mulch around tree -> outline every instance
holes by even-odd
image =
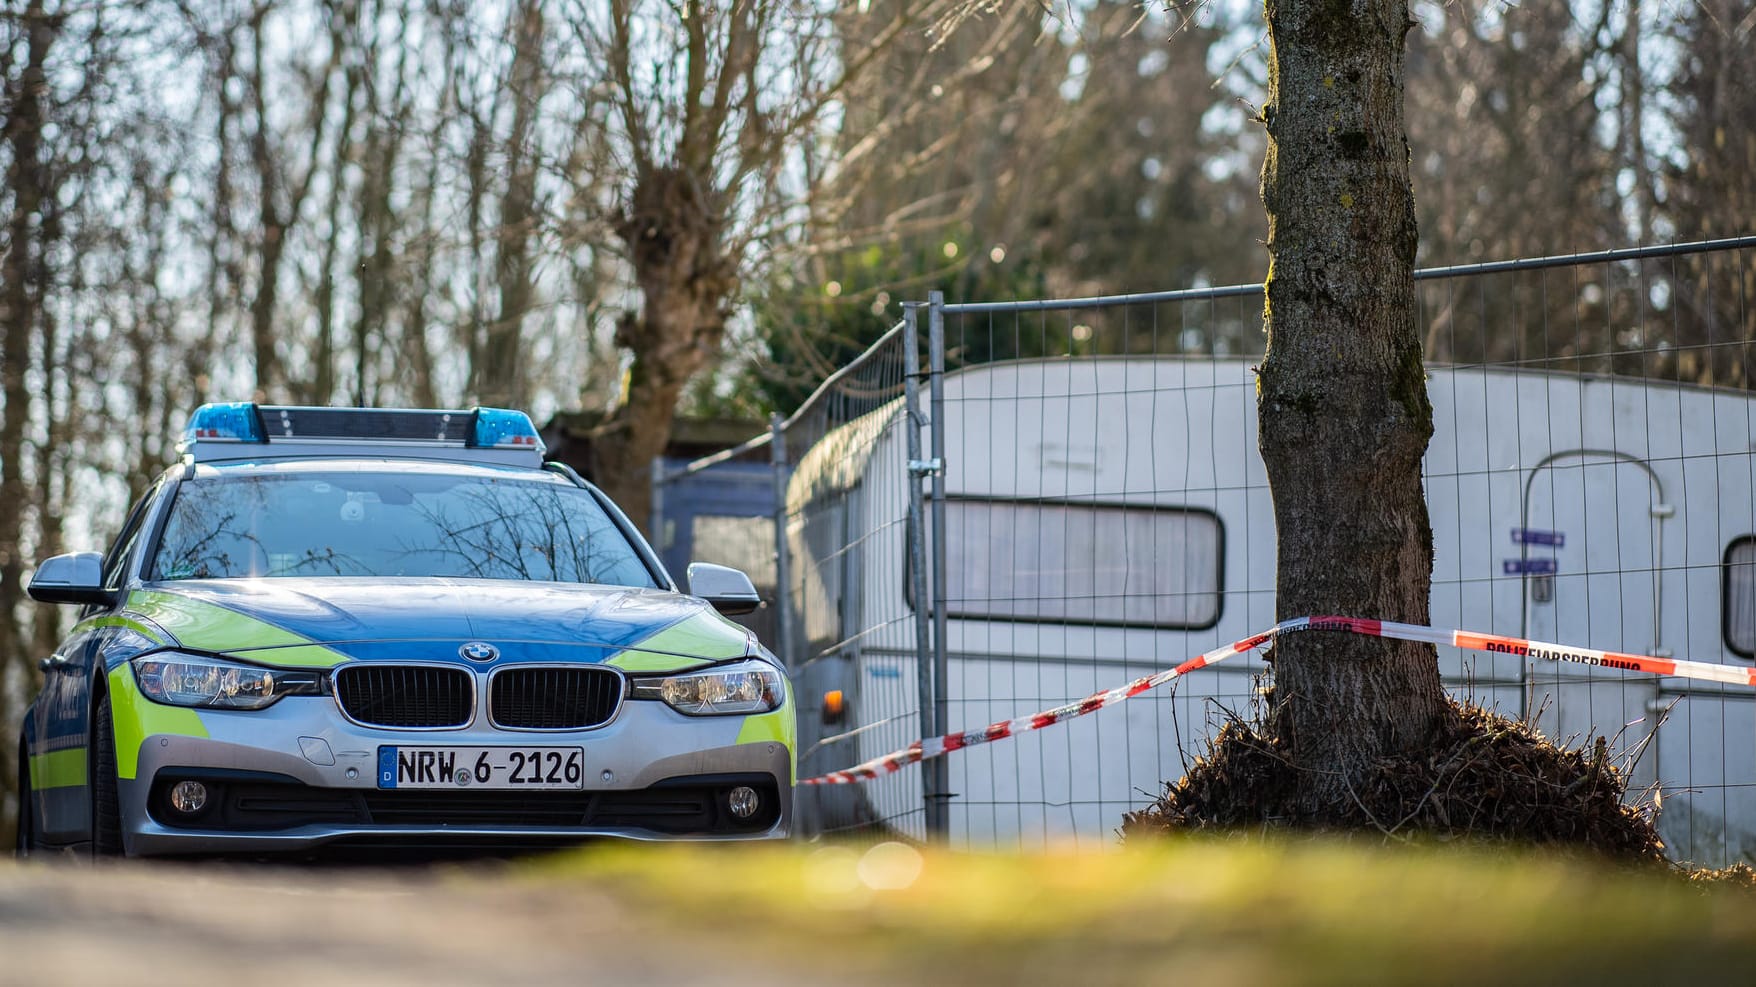
[[[1345,802],[1313,808],[1302,802],[1297,772],[1279,743],[1252,725],[1234,718],[1219,731],[1203,756],[1149,808],[1126,815],[1122,832],[1127,839],[1180,832],[1241,832],[1268,828],[1378,835],[1388,840],[1499,842],[1584,849],[1621,861],[1662,864],[1665,852],[1648,806],[1626,804],[1627,778],[1601,738],[1583,748],[1560,747],[1527,724],[1475,707],[1455,703],[1449,734],[1418,758],[1384,760]]]

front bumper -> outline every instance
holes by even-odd
[[[132,855],[261,853],[316,850],[332,844],[414,847],[448,845],[495,847],[543,846],[601,836],[638,840],[743,840],[784,838],[791,829],[793,754],[783,738],[792,735],[763,718],[792,718],[792,703],[757,717],[686,717],[657,702],[626,701],[609,724],[588,730],[562,732],[497,730],[482,717],[465,729],[422,731],[377,729],[348,722],[328,697],[288,697],[268,709],[248,712],[199,711],[202,736],[117,729],[118,737],[141,736],[133,777],[119,782],[125,848]],[[376,778],[378,748],[382,746],[577,746],[583,749],[585,791],[564,793],[464,790],[381,791]],[[691,817],[688,805],[716,798],[728,785],[748,783],[764,793],[765,805],[752,824],[736,824],[709,805]],[[215,804],[194,819],[178,821],[163,799],[166,784],[185,778],[205,781],[214,792]]]

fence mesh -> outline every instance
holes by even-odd
[[[1428,499],[1435,519],[1434,620],[1573,645],[1750,666],[1749,619],[1756,588],[1738,548],[1756,529],[1755,409],[1750,390],[1756,265],[1747,239],[1742,246],[1686,252],[1662,250],[1569,263],[1561,261],[1426,278],[1418,285],[1436,416],[1451,427],[1435,437],[1426,461]],[[1482,701],[1533,718],[1551,736],[1564,741],[1604,734],[1632,766],[1632,785],[1642,797],[1657,797],[1659,830],[1675,858],[1718,866],[1756,859],[1756,691],[1621,672],[1500,658],[1459,666]]]
[[[801,703],[800,776],[813,776],[907,744],[931,727],[922,715],[917,623],[907,608],[874,606],[874,599],[902,600],[906,594],[910,495],[905,436],[910,420],[904,400],[910,363],[908,335],[900,324],[819,390],[782,427],[790,473],[782,509],[789,574],[787,662]],[[839,833],[883,827],[919,838],[926,836],[919,777],[910,772],[864,787],[801,791],[798,823],[806,832]],[[824,698],[841,694],[840,711]]]
[[[786,655],[803,702],[801,776],[849,766],[936,731],[974,727],[1079,699],[1270,626],[1276,619],[1274,517],[1256,441],[1254,365],[1264,349],[1260,285],[1096,299],[945,304],[935,297],[921,312],[944,329],[923,363],[940,367],[929,429],[908,435],[928,407],[908,402],[909,334],[900,327],[827,385],[784,429],[791,472],[784,508],[794,643]],[[1756,327],[1756,237],[1734,241],[1421,271],[1416,284],[1436,426],[1424,468],[1436,550],[1432,599],[1434,625],[1597,648],[1744,666],[1756,655],[1756,407],[1749,392]],[[1441,673],[1453,694],[1531,721],[1561,742],[1601,735],[1632,772],[1633,797],[1652,801],[1673,856],[1711,866],[1756,859],[1756,690],[1440,648]],[[1124,813],[1142,807],[1185,768],[1224,717],[1249,714],[1263,666],[1246,655],[1091,717],[950,756],[944,829],[957,844],[1111,843]],[[801,829],[828,833],[866,826],[923,837],[937,781],[918,767],[863,785],[802,792]],[[909,523],[923,448],[943,448],[943,472],[928,484],[928,519],[942,512],[943,538]],[[914,547],[938,575],[924,599],[908,557]],[[820,697],[841,689],[846,707],[827,723]],[[940,666],[942,690],[922,689],[922,659]],[[943,602],[937,625],[925,620],[920,600]]]

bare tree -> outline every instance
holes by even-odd
[[[1590,81],[1593,75],[1606,74],[1606,42],[1614,37],[1608,3],[1585,21],[1568,5],[1506,5],[1490,0],[1462,0],[1428,9],[1424,23],[1410,33],[1407,78],[1408,126],[1417,153],[1412,168],[1426,263],[1445,263],[1565,252],[1626,238],[1626,224],[1613,206],[1618,156],[1614,145],[1599,136],[1608,130],[1596,104],[1608,98],[1607,83]]]
[[[24,46],[24,63],[5,74],[3,136],[9,159],[5,174],[5,193],[10,201],[4,249],[0,254],[0,398],[5,402],[0,427],[0,500],[9,506],[0,513],[0,683],[26,666],[29,639],[22,617],[26,506],[32,499],[24,469],[27,427],[32,418],[32,392],[28,377],[42,319],[44,256],[52,230],[42,224],[44,205],[52,200],[51,171],[44,160],[44,132],[49,116],[49,84],[45,68],[60,37],[61,18],[49,14],[41,0],[32,0],[16,23]],[[0,755],[8,766],[13,761],[15,739],[10,730],[0,737]]]
[[[206,392],[212,369],[200,362],[218,349],[223,325],[231,316],[236,294],[244,280],[239,251],[234,249],[239,237],[233,219],[235,193],[231,152],[240,109],[231,84],[238,77],[235,24],[225,23],[216,31],[201,16],[186,7],[182,11],[195,47],[204,57],[205,87],[215,103],[212,131],[216,151],[211,195],[207,197],[207,223],[203,238],[206,250],[205,293],[206,304],[202,346],[191,347],[185,370],[191,379],[201,383],[196,390]]]
[[[837,48],[837,11],[768,0],[731,4],[613,0],[605,5],[579,4],[571,17],[589,56],[600,58],[607,72],[601,83],[613,105],[604,139],[621,150],[613,225],[630,269],[636,301],[618,322],[614,342],[629,354],[624,388],[594,444],[594,477],[638,520],[648,514],[647,466],[663,449],[685,384],[719,355],[744,274],[765,242],[779,236],[789,219],[772,207],[799,198],[799,149],[822,136],[847,89],[898,40],[929,27],[936,8],[934,0],[872,7],[875,28],[864,48]],[[785,198],[766,193],[790,182],[797,194]]]
[[[382,99],[375,81],[361,80],[367,99],[367,131],[362,145],[364,166],[357,210],[362,255],[356,267],[358,311],[351,337],[357,364],[352,397],[357,407],[378,403],[382,374],[368,386],[369,371],[382,362],[378,357],[384,341],[389,338],[388,323],[399,292],[396,245],[410,217],[399,213],[394,203],[404,138],[410,119],[408,80],[410,53],[405,46],[397,46],[390,92]],[[364,65],[378,63],[383,57],[377,31],[358,45],[360,69],[350,63],[349,72],[365,76]]]
[[[1671,81],[1671,121],[1686,151],[1661,167],[1662,181],[1667,194],[1658,214],[1677,239],[1707,238],[1748,233],[1756,216],[1756,126],[1756,76],[1748,68],[1756,62],[1756,3],[1751,0],[1702,0],[1679,9],[1666,39],[1687,53],[1677,77]],[[1745,264],[1702,268],[1677,286],[1676,300],[1684,315],[1670,349],[1678,378],[1705,384],[1756,387],[1756,272]]]
[[[251,56],[246,72],[251,102],[249,148],[257,182],[258,242],[257,282],[250,308],[250,336],[257,393],[265,398],[281,394],[288,387],[276,330],[280,282],[288,240],[318,169],[318,161],[330,116],[328,103],[332,79],[345,51],[346,15],[327,2],[324,12],[331,22],[328,61],[317,68],[315,93],[310,96],[307,124],[287,140],[302,139],[306,142],[303,167],[293,174],[285,164],[289,154],[274,134],[269,117],[267,58],[265,43],[268,21],[275,8],[271,2],[257,2],[247,24]],[[354,4],[345,4],[345,11],[358,10]]]
[[[426,148],[427,160],[415,193],[415,229],[408,237],[410,251],[408,289],[405,293],[400,333],[400,382],[416,407],[430,408],[439,406],[434,378],[433,354],[427,338],[429,295],[434,291],[434,265],[438,247],[434,230],[435,209],[439,199],[437,191],[440,157],[436,143]],[[455,91],[449,77],[454,68],[451,58],[446,58],[443,71],[446,75],[438,98],[442,113],[449,107]]]
[[[540,2],[521,0],[511,18],[512,58],[507,93],[513,104],[511,129],[505,143],[505,186],[499,202],[495,257],[495,277],[499,303],[497,316],[486,326],[481,351],[472,368],[475,378],[472,389],[484,404],[519,408],[527,402],[522,325],[533,304],[535,260],[532,255],[538,219],[536,146],[533,137],[540,102],[547,87],[543,53],[548,28]]]
[[[365,82],[365,67],[360,58],[348,59],[343,71],[344,81],[341,98],[341,118],[335,137],[330,170],[323,245],[318,260],[319,270],[311,304],[316,308],[317,330],[310,361],[312,365],[305,387],[299,388],[308,404],[325,404],[334,399],[336,388],[336,328],[338,297],[336,268],[341,256],[345,217],[343,206],[348,196],[347,174],[354,151],[354,130],[360,91]],[[356,22],[347,26],[358,28]]]

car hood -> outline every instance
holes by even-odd
[[[483,642],[500,652],[493,661],[601,661],[631,670],[662,671],[744,656],[756,650],[753,634],[721,616],[702,600],[659,590],[572,584],[462,579],[363,579],[327,577],[164,581],[131,592],[124,615],[145,624],[170,645],[280,665],[329,667],[348,660],[415,660],[466,663],[459,650],[466,643]]]

